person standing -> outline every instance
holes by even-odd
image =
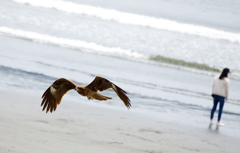
[[[211,125],[214,124],[213,121],[214,113],[217,107],[218,103],[220,103],[218,115],[218,121],[217,126],[224,126],[224,124],[220,122],[222,114],[224,103],[226,99],[226,101],[228,100],[229,92],[229,87],[230,81],[228,77],[228,73],[231,71],[227,68],[224,68],[220,76],[215,77],[214,80],[212,92],[213,100],[213,106],[211,111],[211,115],[210,117],[211,121],[210,123]]]

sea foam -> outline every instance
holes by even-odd
[[[130,50],[124,49],[117,47],[108,47],[91,42],[89,42],[73,39],[66,38],[62,38],[54,36],[44,34],[28,31],[26,31],[18,29],[14,29],[0,26],[0,33],[14,37],[30,40],[36,42],[52,45],[53,45],[66,48],[78,50],[85,52],[93,52],[97,54],[102,54],[112,56],[141,59],[148,59],[148,56],[142,53],[135,52]]]
[[[36,0],[12,0],[19,3],[28,4],[32,6],[39,7],[54,9],[70,13],[75,13],[80,15],[84,15],[93,16],[105,20],[111,20],[119,23],[126,24],[141,26],[153,28],[169,31],[182,33],[192,35],[214,39],[222,40],[226,40],[232,42],[240,43],[240,33],[234,33],[215,29],[198,25],[187,24],[165,19],[142,15],[118,11],[113,9],[106,9],[104,8],[80,4],[66,1],[58,0],[40,0],[42,1]]]
[[[177,59],[173,59],[168,57],[166,57],[159,55],[152,55],[139,52],[126,49],[124,49],[117,47],[110,47],[97,44],[92,42],[88,42],[80,40],[74,39],[65,38],[53,36],[30,31],[26,31],[18,29],[14,29],[7,27],[0,26],[0,34],[18,38],[35,42],[40,43],[66,48],[80,51],[85,52],[114,57],[126,59],[134,61],[142,62],[150,64],[154,64],[175,68],[180,68],[184,70],[191,71],[193,71],[191,68],[195,69],[194,72],[196,71],[196,69],[208,71],[217,72],[219,71],[219,69],[209,66],[205,64],[189,62]]]

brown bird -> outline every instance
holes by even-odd
[[[41,105],[42,107],[43,105],[43,112],[46,108],[46,114],[50,109],[50,112],[55,111],[57,107],[61,102],[62,97],[70,90],[75,89],[79,94],[83,96],[87,96],[88,100],[94,99],[102,101],[103,100],[105,101],[112,98],[104,96],[96,92],[101,91],[103,91],[111,88],[116,92],[119,97],[124,103],[128,109],[131,107],[130,100],[126,95],[127,93],[122,89],[116,85],[104,78],[98,76],[88,85],[78,85],[71,81],[67,79],[63,78],[61,78],[55,81],[44,93],[42,97],[43,99]]]

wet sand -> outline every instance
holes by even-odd
[[[206,125],[205,129],[199,128],[195,128],[183,125],[163,122],[135,111],[134,108],[128,110],[124,108],[122,110],[109,107],[100,107],[87,104],[91,102],[85,99],[86,105],[64,97],[62,103],[54,113],[46,113],[41,111],[40,102],[41,93],[34,91],[22,91],[6,90],[0,89],[0,136],[0,153],[12,152],[25,153],[29,152],[40,153],[46,152],[73,153],[81,152],[86,153],[95,153],[99,152],[106,153],[129,153],[133,152],[138,153],[168,153],[176,152],[180,153],[205,152],[205,153],[224,152],[228,153],[233,152],[238,152],[240,148],[238,139],[219,134],[220,129],[216,130],[214,125],[210,130]]]

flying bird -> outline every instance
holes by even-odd
[[[75,89],[80,95],[85,96],[90,100],[94,99],[96,100],[105,101],[113,98],[109,97],[106,97],[96,92],[101,91],[107,90],[111,88],[114,90],[119,97],[124,103],[128,109],[131,107],[130,100],[126,95],[127,93],[122,89],[113,83],[104,78],[98,76],[88,85],[78,85],[71,81],[67,79],[63,78],[61,78],[57,80],[46,90],[42,96],[43,100],[42,101],[41,106],[43,106],[43,112],[46,108],[46,114],[49,110],[52,114],[52,111],[55,111],[57,107],[61,102],[62,97],[70,90]]]

